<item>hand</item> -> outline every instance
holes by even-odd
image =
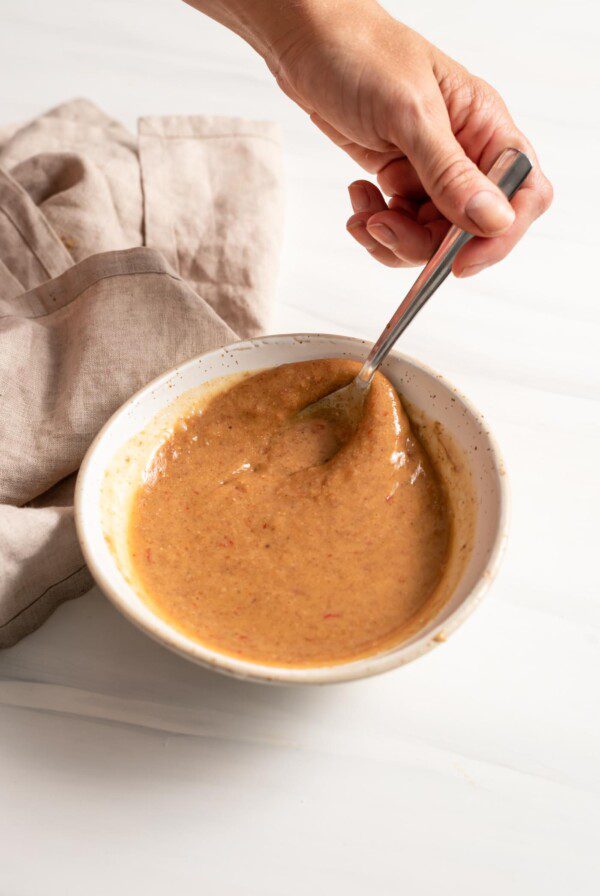
[[[347,223],[348,231],[378,260],[393,267],[421,264],[432,255],[452,221],[477,236],[458,253],[452,269],[459,276],[468,276],[505,257],[532,223],[552,202],[552,187],[542,173],[531,146],[516,127],[498,93],[410,29],[391,17],[373,0],[185,0],[241,35],[262,55],[285,93],[302,107],[321,130],[371,174],[376,174],[380,189],[367,181],[357,181],[349,187],[354,213]],[[510,204],[484,174],[507,146],[526,151],[535,167]]]
[[[457,276],[469,276],[505,257],[536,218],[550,206],[553,190],[540,168],[531,145],[515,125],[496,89],[473,75],[410,29],[393,19],[374,0],[350,0],[344,4],[315,0],[304,4],[306,13],[272,47],[266,59],[283,91],[309,113],[312,121],[366,170],[377,175],[378,186],[360,179],[348,187],[354,213],[347,223],[348,232],[380,262],[394,267],[423,264],[431,255],[452,222],[476,235],[458,255],[452,268]],[[535,167],[511,205],[485,175],[502,150],[509,146],[526,151]]]

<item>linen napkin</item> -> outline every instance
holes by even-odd
[[[72,501],[75,474],[89,444],[102,424],[128,396],[162,371],[202,351],[261,332],[266,326],[278,257],[281,228],[281,170],[278,131],[272,123],[202,116],[139,119],[137,138],[87,100],[71,100],[21,127],[0,130],[0,645],[7,648],[40,625],[60,603],[83,593],[92,585],[75,536]]]

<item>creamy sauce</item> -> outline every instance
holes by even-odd
[[[350,436],[334,421],[317,417],[294,420],[295,412],[353,379],[359,364],[333,359],[291,364],[257,373],[212,398],[204,409],[181,420],[155,455],[133,499],[128,528],[128,547],[136,582],[147,603],[171,625],[212,649],[256,662],[296,667],[340,662],[379,651],[405,639],[439,604],[438,586],[442,578],[451,540],[450,513],[442,486],[391,384],[378,373],[369,393],[358,429]]]

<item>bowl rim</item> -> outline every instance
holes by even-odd
[[[207,357],[248,347],[257,348],[280,340],[309,341],[317,339],[353,347],[368,345],[368,341],[355,337],[323,333],[279,333],[240,340],[209,350],[173,366],[139,389],[114,411],[98,432],[86,452],[78,472],[74,497],[74,516],[77,535],[84,559],[95,582],[103,593],[126,618],[153,640],[188,660],[207,668],[242,680],[285,685],[338,683],[370,677],[407,664],[444,642],[465,620],[479,604],[497,573],[506,547],[510,512],[510,489],[505,465],[498,444],[483,415],[448,379],[428,365],[404,353],[392,350],[390,356],[420,370],[438,381],[453,393],[481,427],[490,444],[492,461],[498,484],[498,520],[497,529],[487,562],[476,583],[452,613],[430,632],[382,653],[331,665],[302,668],[260,664],[234,657],[205,646],[173,628],[150,609],[150,617],[166,630],[159,631],[139,616],[126,597],[113,584],[96,556],[93,533],[89,532],[86,518],[84,496],[88,488],[89,471],[93,469],[97,450],[116,421],[149,393],[157,389],[184,369],[194,366]]]

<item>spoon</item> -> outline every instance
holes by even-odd
[[[324,415],[333,416],[353,429],[358,425],[364,402],[376,371],[384,360],[400,336],[432,295],[450,274],[453,261],[460,249],[474,236],[454,225],[449,230],[439,247],[425,266],[397,310],[372,348],[361,369],[351,383],[334,391],[309,405],[298,413],[297,417]],[[507,148],[500,155],[486,176],[511,200],[532,169],[532,164],[525,154],[513,148]]]

